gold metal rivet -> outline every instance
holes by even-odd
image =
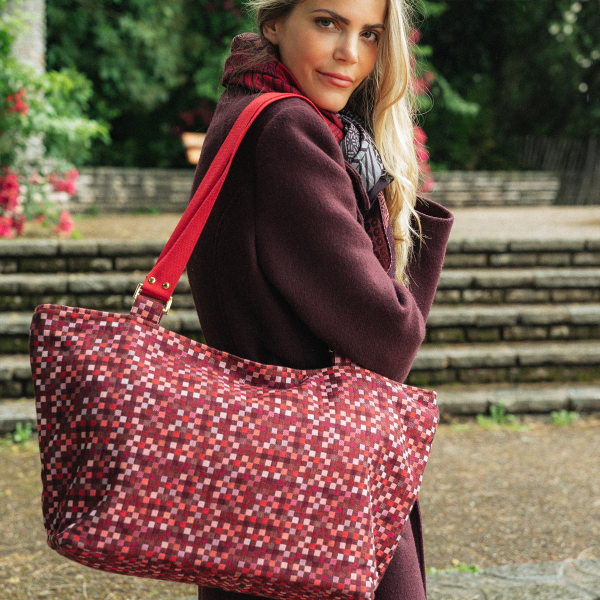
[[[163,284],[163,288],[166,289],[168,289],[170,286],[171,285],[167,282]]]
[[[156,279],[154,277],[150,277],[149,279],[149,283],[153,284],[154,282],[155,284]]]

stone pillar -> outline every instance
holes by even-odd
[[[45,0],[11,0],[8,8],[9,12],[17,11],[25,25],[22,31],[18,34],[13,43],[12,52],[17,60],[33,68],[36,72],[41,74],[45,71],[46,63],[46,5]]]

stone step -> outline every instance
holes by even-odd
[[[496,307],[485,305],[451,306],[433,306],[428,319],[426,343],[451,343],[542,340],[600,339],[600,304],[567,304],[563,305],[513,305]],[[0,315],[0,354],[27,352],[28,337],[31,320],[31,312],[7,312]],[[201,329],[195,310],[173,310],[162,320],[162,325],[168,329],[200,340]]]
[[[442,417],[469,416],[480,414],[488,414],[491,406],[502,404],[508,414],[544,414],[564,410],[582,413],[591,412],[600,412],[600,385],[572,384],[561,385],[553,384],[523,384],[515,386],[490,384],[473,387],[461,386],[441,386],[435,389]]]
[[[434,304],[428,318],[426,343],[445,343],[575,339],[600,339],[600,303],[598,304],[504,305],[499,306],[479,305],[446,306]]]
[[[0,273],[104,272],[111,271],[123,272],[137,270],[150,270],[163,248],[165,241],[109,240],[0,240]],[[471,239],[451,239],[448,244],[445,262],[445,269],[516,267],[587,267],[600,266],[600,239],[553,239],[537,238],[517,240],[477,238]]]
[[[600,559],[581,559],[559,562],[547,562],[503,565],[483,569],[476,573],[468,572],[439,572],[427,576],[427,593],[429,600],[528,600],[597,600],[600,596]]]
[[[450,388],[442,386],[436,390],[442,419],[489,413],[490,407],[502,403],[507,414],[549,414],[553,411],[565,410],[580,413],[600,413],[600,386],[570,385],[564,386],[531,384],[516,386],[480,386],[474,389],[468,388]],[[15,430],[17,423],[36,425],[36,416],[35,399],[6,399],[0,401],[0,435]]]
[[[522,342],[482,344],[430,345],[420,348],[408,378],[408,383],[421,387],[433,387],[449,383],[468,384],[556,382],[591,382],[600,381],[600,341],[569,341],[558,343],[543,343]],[[33,397],[33,390],[28,355],[0,355],[0,398]]]
[[[565,341],[560,343],[540,342],[505,342],[493,344],[478,344],[428,345],[420,348],[409,375],[408,382],[419,387],[429,387],[447,383],[477,384],[486,383],[568,382],[583,382],[600,380],[600,341]]]
[[[571,268],[553,269],[541,268],[519,269],[498,268],[491,269],[443,270],[441,275],[435,299],[437,304],[500,304],[586,302],[600,302],[600,268]]]
[[[105,240],[74,240],[28,239],[20,240],[0,241],[0,273],[26,273],[95,272],[149,270],[164,247],[165,241]]]
[[[568,239],[552,239],[538,238],[515,240],[491,239],[487,238],[475,239],[450,239],[447,248],[444,269],[515,267],[580,267],[600,266],[600,240]]]
[[[132,297],[139,283],[143,281],[146,273],[70,273],[39,274],[23,273],[0,275],[0,311],[33,311],[37,305],[48,303],[72,306],[81,306],[86,308],[121,312],[130,310],[132,303]],[[194,306],[186,273],[184,273],[174,291],[173,308],[193,308]]]

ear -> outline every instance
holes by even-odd
[[[265,38],[275,45],[279,45],[281,34],[281,19],[278,18],[267,21],[263,26],[262,32]]]

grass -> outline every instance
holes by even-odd
[[[497,405],[490,405],[490,416],[486,416],[481,414],[477,414],[477,422],[480,427],[487,428],[500,427],[517,431],[525,431],[529,429],[528,426],[517,423],[515,416],[507,413],[503,402],[499,401]]]
[[[0,439],[0,446],[11,446],[14,444],[25,444],[32,440],[33,432],[32,427],[30,423],[23,424],[19,422],[16,425],[15,431],[8,434],[3,438]]]
[[[463,563],[456,559],[451,560],[451,566],[442,569],[432,568],[426,567],[426,574],[453,573],[463,572],[478,573],[480,571],[478,567],[474,565],[470,565]]]
[[[570,411],[563,409],[563,410],[551,412],[551,417],[552,423],[556,426],[568,426],[573,424],[579,417],[578,413]]]

